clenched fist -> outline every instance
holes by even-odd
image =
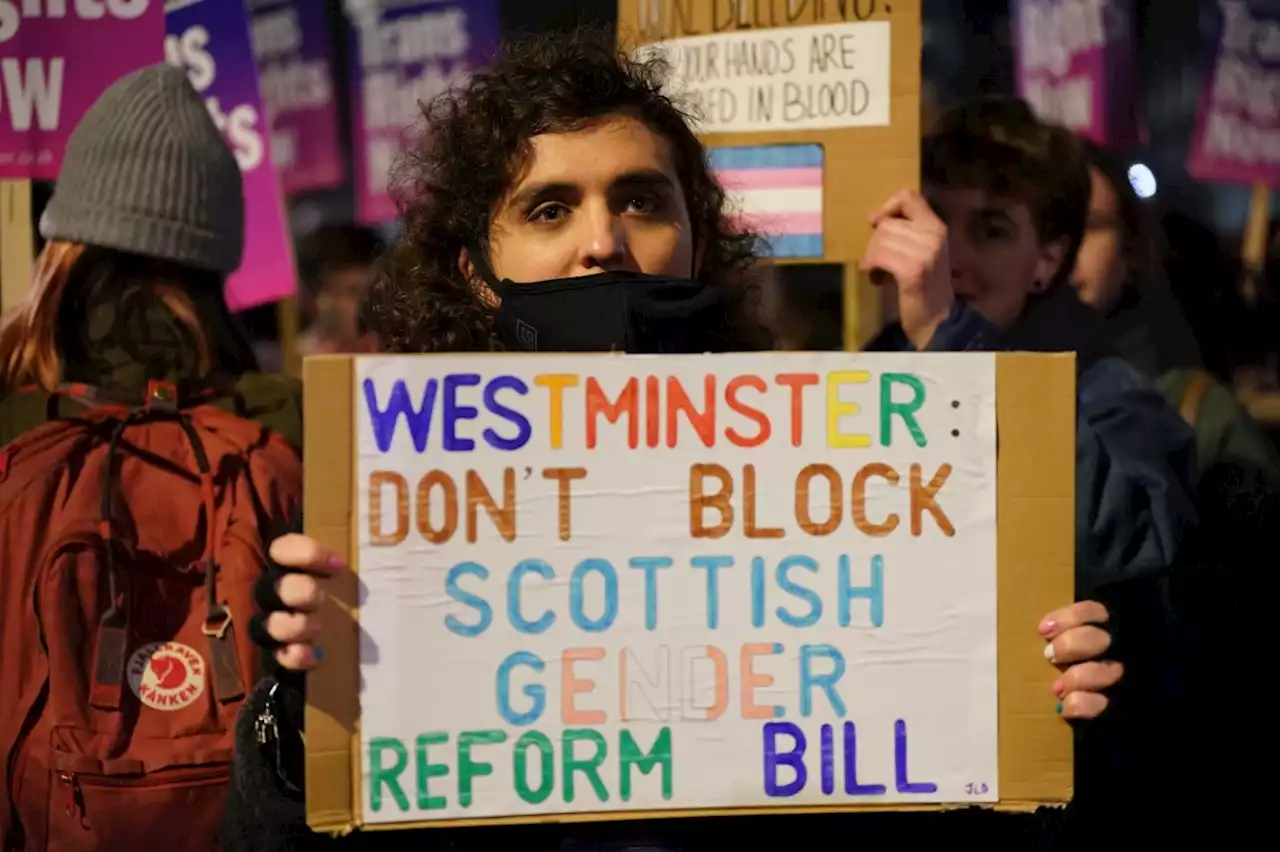
[[[898,288],[900,320],[905,334],[917,350],[925,349],[939,326],[947,317],[955,301],[948,250],[948,234],[946,226],[933,211],[920,193],[914,190],[903,190],[895,195],[872,215],[871,223],[874,230],[860,265],[863,272],[891,276]]]

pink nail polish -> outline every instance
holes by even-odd
[[[1057,697],[1062,698],[1063,696],[1064,686],[1062,680],[1060,679],[1054,682],[1052,686],[1052,691]]]
[[[1038,631],[1041,635],[1047,635],[1053,632],[1056,627],[1056,622],[1051,619],[1046,619],[1039,624]]]
[[[334,569],[341,569],[345,567],[345,561],[339,556],[335,554],[328,557],[328,566]]]

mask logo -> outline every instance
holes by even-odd
[[[536,329],[522,319],[517,319],[515,331],[517,341],[521,346],[530,351],[538,351],[538,334]]]

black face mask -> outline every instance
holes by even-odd
[[[501,299],[498,315],[499,337],[509,350],[548,352],[623,352],[635,354],[690,354],[733,351],[730,312],[720,290],[689,279],[624,272],[610,272],[524,284],[498,280],[483,260],[475,265],[482,278]]]

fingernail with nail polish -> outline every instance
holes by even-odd
[[[335,554],[330,556],[328,560],[328,563],[331,568],[338,569],[345,567],[345,562],[341,557]]]
[[[322,648],[318,646],[314,646],[313,649],[315,657],[317,661],[322,661],[324,658],[324,652]]]
[[[1037,631],[1042,635],[1047,635],[1053,632],[1056,627],[1056,622],[1050,618],[1040,623]]]
[[[1056,655],[1055,648],[1051,642],[1044,647],[1044,656],[1047,661],[1054,662]]]
[[[1055,712],[1059,715],[1061,715],[1063,711],[1063,706],[1062,702],[1058,702],[1055,708]]]
[[[1059,697],[1062,697],[1064,685],[1061,678],[1053,683],[1052,688],[1053,693]]]

